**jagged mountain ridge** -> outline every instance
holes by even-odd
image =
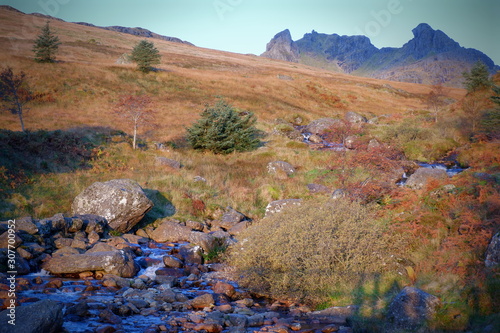
[[[293,41],[288,30],[278,33],[267,45],[266,51],[262,56],[279,60],[285,60],[360,76],[406,82],[431,84],[438,83],[458,87],[462,87],[462,72],[472,67],[475,62],[480,61],[484,62],[492,74],[500,69],[488,56],[477,50],[463,47],[440,30],[435,30],[427,24],[422,23],[412,30],[414,37],[400,48],[383,48],[379,49],[373,45],[367,36],[346,36],[322,34],[315,31],[306,34],[299,40]]]

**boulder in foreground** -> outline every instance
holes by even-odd
[[[43,300],[29,305],[16,307],[15,312],[15,325],[11,325],[8,321],[11,320],[8,309],[0,312],[0,333],[56,333],[62,331],[63,321],[63,304],[50,300]]]
[[[96,182],[87,188],[75,198],[72,207],[73,214],[77,215],[82,214],[92,214],[105,217],[110,227],[119,232],[126,232],[133,228],[154,205],[148,198],[138,183],[132,180],[126,179],[118,179],[105,182]]]

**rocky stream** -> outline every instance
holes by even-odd
[[[231,268],[219,263],[212,263],[208,254],[217,246],[236,243],[238,233],[252,223],[245,215],[229,207],[217,219],[203,222],[191,221],[182,222],[167,218],[157,221],[155,227],[134,228],[154,206],[140,185],[132,180],[120,179],[91,185],[74,199],[71,217],[60,214],[40,220],[26,217],[0,223],[0,273],[0,316],[0,333],[20,333],[67,332],[76,333],[149,332],[231,332],[235,333],[264,332],[300,332],[305,333],[352,332],[350,318],[357,313],[357,306],[335,307],[317,311],[301,304],[281,300],[272,300],[248,291],[239,286]],[[406,287],[389,307],[387,317],[397,329],[415,329],[432,315],[440,302],[436,297],[414,288]],[[400,179],[400,184],[412,188],[421,188],[429,178],[447,179],[464,169],[447,165],[430,164],[417,166],[409,178],[402,168],[395,171],[394,181]],[[352,149],[348,139],[342,145],[325,142],[320,134],[337,120],[321,119],[296,132],[313,148],[337,150]],[[288,206],[301,204],[301,199],[286,199],[269,203],[265,215],[278,213]],[[283,172],[289,175],[296,171],[292,165],[283,161],[273,161],[266,167],[269,173]],[[311,193],[333,190],[318,184],[307,184]],[[495,253],[489,257],[491,262],[497,262]],[[171,160],[164,158],[160,161],[172,165]]]

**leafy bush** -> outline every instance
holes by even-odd
[[[217,154],[228,154],[236,151],[241,152],[255,149],[260,145],[259,136],[259,132],[254,126],[256,122],[256,118],[253,113],[244,111],[240,112],[229,104],[223,100],[219,100],[214,106],[207,106],[201,114],[201,118],[189,128],[187,130],[187,139],[191,146],[195,149],[212,151]]]
[[[264,293],[274,297],[288,297],[317,304],[324,301],[342,285],[366,282],[368,276],[381,270],[388,244],[392,244],[385,235],[383,225],[374,219],[371,208],[345,199],[305,204],[288,210],[265,219],[246,230],[239,238],[244,240],[232,247],[229,256],[229,262],[237,268],[242,284],[259,293]]]

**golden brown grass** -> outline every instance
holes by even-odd
[[[251,56],[206,49],[158,40],[153,40],[162,55],[162,64],[158,66],[160,72],[145,75],[137,72],[134,65],[115,65],[116,60],[123,54],[130,51],[141,38],[124,34],[53,20],[50,25],[62,42],[57,57],[59,64],[37,64],[32,61],[32,45],[46,19],[0,9],[0,48],[5,51],[0,55],[0,62],[5,66],[11,66],[16,71],[25,71],[34,90],[51,95],[56,102],[32,105],[30,113],[25,116],[27,129],[64,129],[83,124],[108,126],[130,132],[126,123],[112,116],[110,111],[119,94],[143,90],[152,96],[158,110],[157,128],[148,131],[152,140],[170,140],[182,135],[185,129],[197,116],[206,103],[212,103],[217,95],[223,96],[234,106],[252,111],[256,114],[260,122],[269,122],[295,112],[301,112],[315,118],[330,116],[342,116],[345,111],[351,110],[366,114],[399,114],[411,109],[422,109],[424,105],[420,95],[428,92],[430,87],[412,84],[374,80],[330,72],[306,66]],[[3,128],[18,130],[16,120],[10,114],[2,113],[0,119]],[[449,89],[449,97],[460,98],[465,92],[459,89]],[[279,74],[293,77],[292,82],[278,79]],[[405,90],[409,94],[403,95],[395,89]]]

